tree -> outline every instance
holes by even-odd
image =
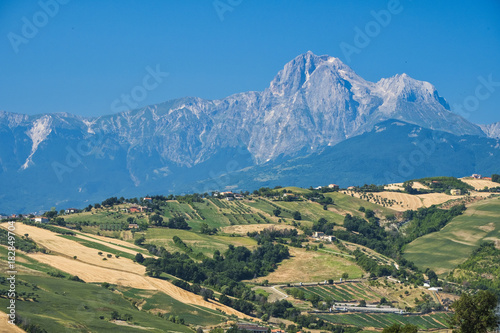
[[[121,318],[119,314],[115,309],[114,311],[112,311],[111,315],[111,319],[114,320],[119,320]]]
[[[366,307],[366,302],[363,298],[359,303],[359,307]]]
[[[153,215],[150,218],[151,223],[152,223],[157,226],[162,226],[163,224],[163,217],[157,214]]]
[[[54,211],[48,211],[43,214],[43,216],[47,217],[49,219],[53,219],[56,215],[57,217],[57,211],[53,210]]]
[[[349,275],[349,274],[345,272],[345,273],[342,274],[342,278],[345,280],[348,279]]]
[[[54,220],[56,224],[58,224],[60,226],[66,226],[66,222],[65,222],[64,218],[60,217],[56,217]]]
[[[497,174],[493,174],[491,177],[493,182],[495,182],[500,183],[500,175]]]
[[[455,310],[455,312],[449,323],[454,333],[486,333],[488,330],[496,328],[498,319],[495,311],[497,304],[497,296],[489,291],[480,291],[474,295],[463,293],[459,299],[453,303],[451,307]]]
[[[274,216],[278,217],[281,213],[281,210],[279,209],[274,209],[273,212]]]
[[[297,220],[301,220],[302,218],[300,212],[296,211],[293,213],[293,219]]]
[[[140,246],[142,246],[146,239],[144,235],[142,235],[134,241],[134,244]]]
[[[139,263],[145,262],[144,261],[144,257],[141,253],[137,253],[135,256],[135,261]]]
[[[210,228],[207,223],[202,223],[201,228],[201,233],[204,234],[212,235],[217,233],[217,228]]]
[[[132,321],[133,317],[131,314],[124,314],[123,319],[123,320],[128,321]]]
[[[205,301],[208,301],[208,299],[213,299],[214,297],[214,292],[212,290],[204,288],[202,288],[200,292],[201,295]]]

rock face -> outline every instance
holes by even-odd
[[[500,138],[500,122],[496,122],[498,123],[495,123],[487,125],[479,125],[483,131],[488,137],[493,138]]]
[[[263,92],[249,92],[236,94],[220,100],[210,100],[188,97],[121,113],[94,118],[85,118],[69,114],[48,114],[32,116],[0,112],[0,185],[17,187],[13,193],[36,193],[32,186],[42,186],[54,192],[55,203],[74,200],[76,205],[92,191],[96,200],[112,190],[127,193],[135,193],[132,189],[149,190],[148,184],[171,186],[184,176],[192,180],[207,178],[219,173],[310,154],[372,130],[377,123],[389,119],[396,119],[430,129],[462,135],[488,136],[499,135],[498,127],[480,127],[451,112],[447,103],[430,83],[415,80],[405,74],[395,76],[375,83],[364,80],[336,57],[318,56],[308,51],[287,63]],[[0,201],[6,202],[10,194],[0,191]],[[0,211],[13,209],[18,206],[0,205]],[[113,180],[113,186],[105,185]],[[54,183],[48,186],[47,179]]]

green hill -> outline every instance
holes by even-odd
[[[467,259],[473,250],[478,247],[481,241],[486,240],[500,242],[500,198],[498,197],[472,204],[464,214],[455,218],[441,230],[421,237],[406,246],[404,251],[406,259],[412,261],[418,266],[424,268],[428,267],[432,269],[441,276],[445,275]]]

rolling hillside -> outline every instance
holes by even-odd
[[[435,293],[422,286],[424,268],[430,268],[443,277],[466,259],[482,240],[500,241],[500,197],[478,198],[476,202],[440,193],[426,193],[440,197],[431,203],[444,204],[446,208],[435,210],[420,194],[412,195],[399,192],[371,192],[358,189],[347,192],[329,189],[306,189],[294,187],[263,188],[234,199],[234,193],[211,196],[187,195],[171,197],[154,196],[149,199],[135,198],[128,200],[111,198],[74,214],[60,215],[54,212],[50,226],[16,222],[17,241],[25,245],[36,244],[38,252],[18,252],[20,290],[24,296],[18,299],[23,319],[52,331],[62,330],[77,331],[84,329],[99,332],[118,327],[124,331],[163,331],[188,332],[199,327],[228,326],[232,320],[260,322],[265,325],[276,325],[262,320],[265,308],[285,304],[289,307],[288,314],[297,311],[311,314],[312,326],[321,324],[322,330],[333,330],[337,325],[354,330],[383,328],[388,322],[415,323],[423,330],[442,330],[450,312],[440,312],[456,296],[450,293]],[[288,257],[269,265],[263,273],[225,283],[233,288],[248,288],[246,293],[239,294],[214,282],[193,282],[187,274],[182,279],[173,272],[155,271],[152,265],[168,259],[184,262],[183,270],[204,269],[204,265],[226,259],[236,253],[232,261],[246,253],[253,256],[270,243],[287,249]],[[424,209],[428,214],[445,214],[460,202],[467,205],[465,213],[454,218],[440,230],[420,237],[403,247],[405,257],[417,266],[410,266],[384,247],[395,239],[394,233],[405,221],[407,215],[398,206],[408,206],[413,202],[420,202],[419,206],[408,207]],[[336,313],[313,315],[318,311],[325,311],[339,303],[357,307],[364,300],[374,307],[383,301],[395,311],[406,311],[414,313],[439,311],[434,313],[413,315]],[[275,310],[270,320],[304,320]],[[362,237],[368,226],[379,243],[365,242]],[[381,199],[383,193],[399,196],[396,203]],[[332,240],[314,234],[322,229]],[[399,281],[401,274],[411,277],[405,282]],[[352,230],[355,223],[366,227]],[[0,297],[0,305],[6,304],[7,299]],[[0,250],[5,256],[8,250],[2,246]],[[66,314],[64,307],[75,309]]]
[[[500,198],[496,197],[475,203],[470,205],[466,212],[462,215],[455,218],[446,226],[442,230],[422,237],[409,244],[405,249],[405,257],[421,267],[429,267],[442,276],[448,273],[458,265],[465,261],[473,249],[477,248],[480,242],[484,240],[489,240],[495,242],[500,248]]]

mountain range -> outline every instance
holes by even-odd
[[[447,102],[430,83],[416,80],[403,74],[373,82],[365,80],[337,58],[307,52],[287,63],[264,91],[239,93],[220,100],[209,100],[193,97],[187,97],[120,113],[92,118],[87,118],[66,113],[41,114],[32,116],[0,111],[0,212],[14,213],[92,204],[111,196],[137,196],[156,193],[202,192],[221,189],[249,190],[262,185],[270,186],[282,184],[303,186],[335,182],[342,185],[396,181],[407,179],[407,173],[400,170],[405,162],[416,171],[409,173],[416,176],[454,175],[461,176],[473,172],[488,174],[498,171],[500,124],[476,125],[452,112]],[[422,154],[426,156],[423,163],[412,161]],[[433,149],[432,153],[425,153],[425,144]]]

